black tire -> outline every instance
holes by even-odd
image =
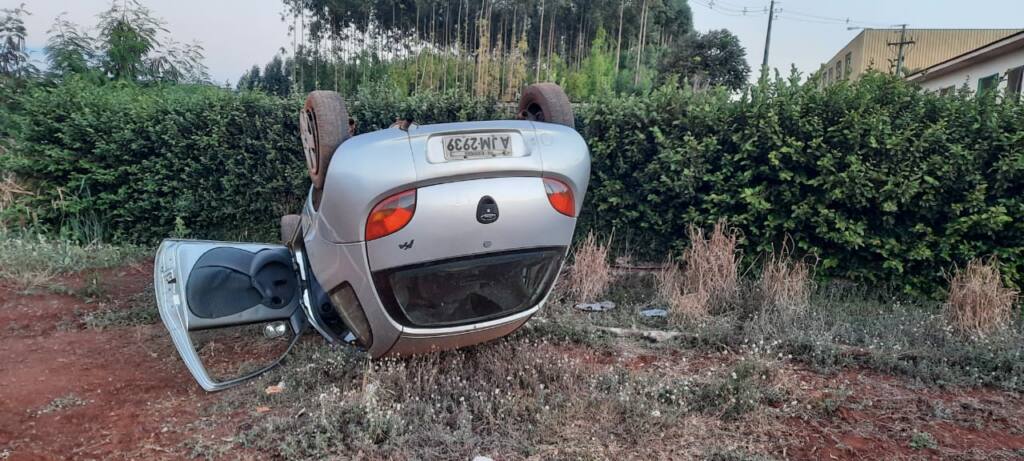
[[[281,242],[287,246],[291,247],[295,241],[301,238],[299,230],[300,229],[301,219],[300,215],[294,214],[281,216],[280,222]]]
[[[331,158],[339,145],[349,137],[349,117],[344,100],[337,92],[329,91],[314,91],[309,93],[304,106],[300,113],[300,136],[302,141],[308,172],[315,188],[319,189],[323,188]]]
[[[525,88],[520,99],[517,114],[518,119],[560,124],[575,129],[575,121],[572,107],[566,94],[561,87],[553,83],[536,83]]]

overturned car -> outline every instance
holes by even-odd
[[[312,185],[301,213],[281,218],[282,245],[167,239],[160,245],[155,262],[155,289],[160,314],[181,357],[199,384],[208,391],[223,389],[261,373],[281,360],[308,325],[330,342],[364,348],[372,358],[423,353],[467,346],[501,337],[518,329],[544,304],[566,256],[589,179],[590,161],[587,146],[574,128],[573,112],[565,94],[557,85],[541,83],[525,88],[515,120],[420,125],[404,120],[386,129],[351,137],[345,101],[335,92],[311,92],[300,115],[301,138]],[[232,376],[223,379],[209,369],[212,364],[223,367],[225,344],[251,336],[283,345],[265,367],[228,363]],[[251,346],[237,346],[244,356],[253,354]],[[244,335],[236,332],[240,326],[249,326]]]

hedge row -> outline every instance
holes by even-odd
[[[7,225],[34,226],[45,232],[60,232],[71,238],[151,243],[169,235],[222,239],[257,240],[273,238],[280,215],[299,211],[309,187],[297,129],[297,116],[301,99],[284,99],[253,92],[234,93],[214,87],[175,85],[144,87],[121,83],[99,85],[73,80],[59,85],[34,87],[19,99],[17,133],[10,155],[0,157],[0,167],[11,172],[34,193],[21,196],[2,216]],[[401,97],[383,87],[366,89],[349,104],[362,132],[389,126],[398,114],[424,123],[495,118],[498,110],[493,102],[453,93]]]
[[[737,100],[724,93],[695,94],[666,88],[647,97],[616,99],[589,108],[582,116],[582,129],[593,154],[592,186],[583,215],[592,227],[616,229],[641,256],[657,257],[667,248],[680,249],[686,244],[684,230],[690,224],[706,226],[723,217],[742,232],[749,262],[792,239],[799,254],[818,256],[821,274],[930,294],[943,285],[944,271],[973,257],[995,255],[1001,260],[1009,282],[1019,287],[1024,278],[1024,105],[994,98],[938,97],[884,75],[869,75],[853,85],[839,84],[822,91],[813,84],[798,84],[795,79],[764,82]]]
[[[638,258],[656,259],[685,246],[686,225],[707,225],[722,217],[742,231],[748,261],[792,238],[800,254],[819,256],[821,274],[927,292],[939,287],[945,270],[972,257],[995,255],[1002,260],[1009,281],[1018,286],[1024,281],[1024,107],[1016,103],[966,97],[936,97],[885,76],[871,75],[852,85],[839,84],[824,90],[792,80],[765,81],[737,99],[724,92],[695,93],[669,86],[646,96],[614,98],[577,109],[578,127],[593,151],[592,184],[582,213],[582,227],[616,235]],[[278,215],[297,210],[308,188],[296,129],[298,101],[204,87],[146,87],[116,84],[101,86],[71,81],[52,87],[37,87],[19,98],[15,146],[0,164],[36,193],[6,207],[4,221],[114,240],[150,242],[171,234],[211,238],[262,239],[272,237]],[[388,126],[396,116],[410,117],[422,123],[501,118],[493,102],[450,93],[400,97],[383,87],[365,89],[349,104],[362,132]]]

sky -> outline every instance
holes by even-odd
[[[846,17],[852,25],[880,28],[905,22],[912,28],[1023,28],[1021,0],[975,0],[969,3],[956,0],[781,0],[776,2],[777,14],[772,33],[769,66],[787,72],[792,64],[805,73],[813,72],[857,34],[858,30],[847,30]],[[243,72],[255,64],[264,65],[281,48],[292,49],[287,24],[281,21],[282,5],[281,0],[142,0],[144,4],[165,20],[175,40],[182,42],[198,41],[204,48],[205,62],[214,81],[234,83]],[[738,36],[745,48],[752,69],[759,69],[764,50],[768,1],[750,0],[690,0],[696,30],[728,29]],[[64,11],[71,22],[91,26],[96,23],[96,15],[109,7],[109,0],[0,0],[0,8],[13,8],[24,2],[31,15],[26,20],[29,49],[40,59],[47,32],[58,14]]]

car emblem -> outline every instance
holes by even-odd
[[[479,201],[477,209],[477,221],[483,224],[489,224],[495,222],[499,216],[498,206],[492,197],[488,196],[484,196]]]
[[[413,247],[414,241],[415,240],[411,240],[406,242],[405,242],[398,245],[400,249],[405,250],[411,249]]]

